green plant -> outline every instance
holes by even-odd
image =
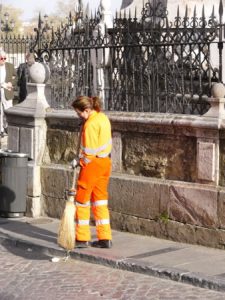
[[[168,223],[169,219],[169,216],[167,212],[162,212],[159,217],[159,220],[163,222],[164,223]]]

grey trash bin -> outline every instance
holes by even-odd
[[[27,169],[28,155],[23,153],[13,152],[9,150],[0,150],[1,179],[0,190],[0,217],[21,217],[25,215],[26,209],[26,202],[27,180]]]

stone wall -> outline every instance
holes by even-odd
[[[225,244],[224,217],[224,212],[225,190],[208,185],[184,183],[185,182],[172,181],[141,177],[137,179],[135,176],[125,176],[121,174],[113,174],[110,186],[110,198],[111,218],[112,226],[118,229],[140,234],[151,235],[162,238],[214,247],[223,248]]]
[[[225,244],[225,174],[224,170],[225,162],[225,119],[224,100],[225,91],[223,85],[217,84],[213,93],[214,97],[210,100],[212,108],[203,116],[196,116],[165,114],[135,113],[107,113],[111,121],[113,138],[112,165],[112,173],[109,189],[109,202],[112,227],[117,229],[185,242],[223,248]],[[65,206],[65,189],[71,188],[72,180],[72,172],[70,168],[70,162],[75,155],[78,142],[79,120],[72,110],[55,111],[48,106],[43,90],[44,85],[31,86],[32,91],[24,102],[7,110],[8,128],[8,143],[10,150],[28,153],[30,160],[28,166],[27,215],[34,217],[47,215],[56,218],[60,218]]]
[[[224,162],[225,146],[223,136],[223,128],[218,129],[218,119],[210,117],[206,117],[162,114],[107,113],[112,123],[113,143],[113,150],[112,154],[113,170],[109,186],[111,219],[112,227],[121,230],[191,243],[195,243],[215,247],[223,247],[225,243],[225,234],[224,230],[225,222],[225,205],[224,171],[218,172],[217,165],[223,166]],[[64,190],[71,185],[72,174],[68,164],[74,157],[78,139],[79,121],[73,112],[52,112],[46,114],[47,130],[46,145],[41,173],[43,215],[60,218],[64,207]],[[216,151],[221,144],[219,156]],[[221,186],[217,185],[220,180]]]

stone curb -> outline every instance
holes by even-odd
[[[110,267],[121,270],[135,272],[164,279],[169,279],[178,282],[189,284],[198,287],[219,291],[225,291],[225,277],[224,279],[217,276],[204,276],[201,274],[190,272],[186,272],[179,269],[171,268],[166,268],[162,266],[158,265],[150,264],[147,265],[145,262],[134,259],[127,258],[123,259],[109,258],[101,256],[95,254],[85,253],[78,249],[70,253],[70,257],[73,259],[78,259],[86,262],[98,264]],[[64,249],[51,247],[43,245],[38,245],[29,241],[22,240],[0,232],[0,243],[3,247],[9,245],[7,246],[12,246],[29,251],[37,251],[42,254],[49,256],[56,256],[60,258],[64,258],[67,255]]]

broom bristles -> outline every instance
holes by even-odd
[[[74,202],[69,199],[66,202],[66,204],[60,224],[59,229],[57,243],[63,248],[67,250],[71,250],[74,249],[75,245],[75,225],[74,221],[75,215],[75,206]]]

